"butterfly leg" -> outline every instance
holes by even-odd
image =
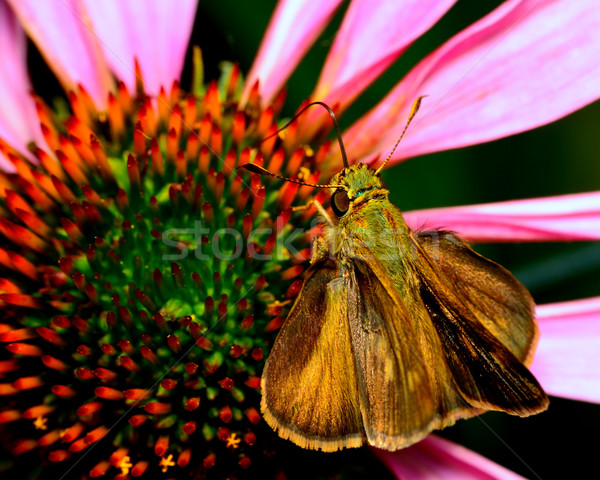
[[[303,205],[296,206],[292,207],[292,211],[295,212],[303,211],[307,211],[313,207],[315,207],[317,211],[320,215],[331,227],[334,223],[330,216],[322,205],[316,199],[312,199],[312,200]]]

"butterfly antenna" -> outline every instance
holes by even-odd
[[[305,186],[308,186],[316,188],[341,188],[347,190],[347,187],[343,185],[329,184],[312,184],[289,178],[285,177],[275,174],[260,166],[252,163],[248,163],[237,167],[239,168],[243,168],[248,171],[262,175],[266,175],[270,176],[289,182]]]
[[[315,105],[319,105],[326,109],[330,116],[335,129],[336,135],[340,149],[341,154],[344,165],[344,168],[349,168],[349,165],[345,148],[343,142],[340,128],[335,115],[332,109],[324,102],[316,101],[308,104],[304,107],[288,121],[285,125],[266,137],[257,142],[255,146],[259,145],[269,139],[275,136],[288,127],[309,108]]]
[[[383,163],[379,166],[375,172],[377,176],[385,166],[392,156],[400,142],[403,138],[408,128],[420,107],[422,99],[428,95],[424,95],[417,98],[413,104],[407,121],[402,133],[394,146],[392,150]]]
[[[335,130],[342,158],[344,164],[344,168],[349,168],[349,165],[339,126],[333,110],[324,102],[316,101],[308,104],[304,107],[288,121],[285,125],[255,144],[255,146],[275,136],[279,133],[284,130],[309,108],[315,105],[321,106],[327,110],[332,120]],[[250,163],[248,163],[237,168],[243,168],[253,173],[264,175],[268,175],[289,182],[317,188],[341,188],[347,191],[347,187],[343,185],[324,184],[310,184],[297,180],[284,177],[273,173],[260,166]]]

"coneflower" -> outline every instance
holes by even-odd
[[[195,0],[127,2],[0,0],[0,165],[0,343],[0,430],[2,475],[35,478],[87,477],[218,478],[293,476],[312,469],[317,458],[332,471],[344,466],[349,476],[375,472],[364,449],[330,455],[303,452],[277,437],[260,417],[260,376],[269,348],[301,284],[314,228],[311,198],[327,202],[325,193],[236,169],[251,160],[275,173],[313,183],[324,180],[341,166],[335,148],[329,148],[327,117],[311,112],[276,137],[286,80],[342,2],[280,1],[245,83],[238,68],[230,66],[219,81],[204,85],[198,67],[190,93],[177,84],[196,8]],[[392,146],[416,96],[430,95],[391,163],[426,153],[488,141],[551,122],[597,99],[600,8],[593,2],[558,0],[509,0],[425,57],[375,108],[360,118],[344,135],[351,161],[371,162]],[[453,6],[455,0],[388,0],[375,7],[367,0],[351,1],[311,98],[329,103],[339,115],[419,37]],[[600,238],[598,192],[406,213],[409,225],[442,225],[463,234],[466,240],[507,241],[596,240]],[[599,401],[597,348],[599,303],[597,298],[538,307],[542,337],[532,369],[547,393],[593,402]],[[487,478],[514,478],[514,474],[457,445],[434,436],[399,452],[378,454],[391,471],[403,478],[422,478],[423,472],[460,478],[466,473]],[[29,90],[23,26],[67,92],[69,106],[50,107]]]

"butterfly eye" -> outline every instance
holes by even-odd
[[[346,191],[342,189],[338,189],[333,193],[331,201],[331,206],[334,213],[337,217],[341,217],[345,215],[349,208],[349,199]]]

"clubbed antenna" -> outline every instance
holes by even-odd
[[[375,172],[377,176],[385,166],[392,156],[400,142],[403,138],[411,122],[419,109],[422,99],[427,96],[425,95],[417,98],[413,104],[406,124],[400,136],[389,155],[387,157],[385,161],[379,166]]]

